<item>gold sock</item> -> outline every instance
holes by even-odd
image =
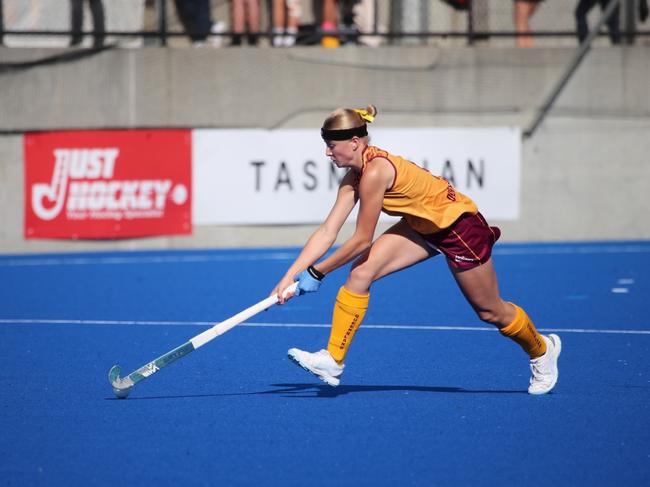
[[[516,342],[532,359],[539,357],[545,354],[547,345],[524,310],[513,303],[509,303],[514,306],[516,313],[515,319],[504,328],[500,329],[500,333]]]
[[[327,349],[335,360],[339,363],[343,363],[353,338],[363,319],[368,308],[369,294],[363,295],[353,293],[341,286],[337,296],[333,311],[332,326]]]

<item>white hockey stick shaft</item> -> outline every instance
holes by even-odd
[[[139,368],[124,378],[120,377],[121,369],[119,365],[113,366],[109,372],[109,380],[116,395],[121,398],[125,398],[136,383],[152,375],[169,364],[183,357],[253,316],[275,304],[280,300],[277,294],[269,297],[248,308],[194,337],[187,342]],[[285,290],[284,295],[294,293],[298,283],[295,282]]]
[[[272,295],[265,299],[218,324],[196,336],[190,340],[195,350],[217,337],[227,332],[234,327],[262,311],[277,303],[279,299],[278,295]],[[285,294],[296,292],[297,282],[295,282],[285,290]]]

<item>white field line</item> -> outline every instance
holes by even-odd
[[[298,253],[297,249],[295,252],[262,252],[223,254],[203,254],[152,256],[127,256],[93,257],[39,256],[30,257],[0,258],[0,267],[57,266],[148,264],[189,263],[217,262],[258,261],[287,261],[295,259]],[[496,247],[493,251],[493,255],[551,255],[582,254],[617,254],[650,253],[650,245],[646,244],[603,244],[605,245],[587,246],[574,245],[560,246],[542,246],[536,245],[517,247]]]
[[[605,253],[612,254],[620,253],[624,254],[633,253],[650,253],[650,245],[638,244],[626,244],[616,245],[608,244],[593,246],[550,246],[549,247],[534,245],[519,247],[495,247],[492,253],[498,255],[549,255],[572,254],[601,254]]]
[[[0,319],[0,325],[118,325],[123,326],[127,325],[144,326],[211,326],[218,323],[199,321],[158,321],[136,320],[77,320],[55,319]],[[457,331],[496,332],[496,328],[476,326],[393,325],[376,325],[369,324],[362,325],[362,329],[376,329],[428,331]],[[650,335],[650,330],[608,329],[582,328],[540,328],[539,331],[548,332],[572,333]],[[330,328],[329,324],[276,323],[245,323],[238,326],[258,328]]]
[[[102,257],[29,257],[0,260],[0,267],[58,266],[107,265],[146,264],[191,263],[216,262],[257,261],[292,260],[296,257],[298,253],[282,252],[274,253],[259,253],[228,255],[180,255],[158,256],[124,256]]]

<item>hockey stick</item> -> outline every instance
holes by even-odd
[[[265,299],[220,323],[197,335],[182,345],[170,351],[141,367],[122,379],[120,375],[121,367],[115,364],[110,370],[108,376],[116,396],[121,399],[126,398],[135,384],[154,374],[162,368],[183,357],[260,312],[267,309],[278,302],[278,295],[272,295]],[[296,292],[297,281],[285,290],[285,294]]]

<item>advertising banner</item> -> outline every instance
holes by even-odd
[[[318,130],[195,130],[193,134],[194,224],[310,224],[322,222],[334,202],[339,183],[346,170],[336,168],[325,154],[325,147]],[[519,128],[401,128],[397,129],[371,129],[371,144],[407,159],[450,181],[457,190],[473,198],[486,218],[493,220],[513,220],[519,218],[521,139]]]
[[[25,238],[108,239],[162,235],[191,234],[192,203],[191,130],[110,130],[106,131],[71,131],[24,134],[25,201]]]

